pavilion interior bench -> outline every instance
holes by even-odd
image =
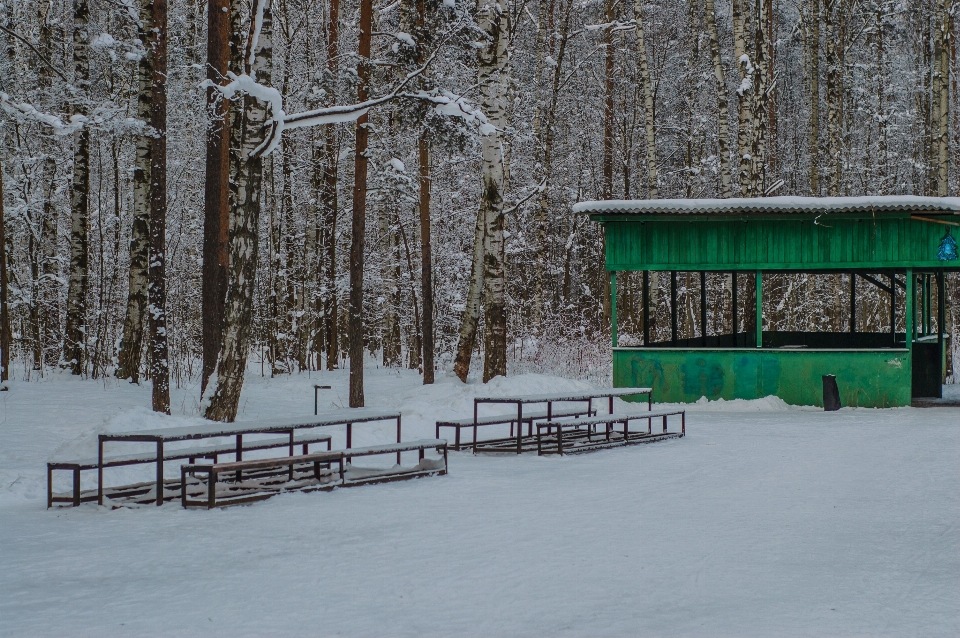
[[[98,459],[94,457],[87,459],[48,462],[48,509],[55,503],[69,503],[74,506],[79,506],[83,502],[97,501],[97,495],[95,489],[85,494],[81,491],[81,471],[96,470],[98,466]],[[236,446],[233,442],[224,444],[211,444],[186,448],[164,450],[164,461],[185,460],[192,464],[197,459],[212,460],[215,464],[222,454],[236,455]],[[156,452],[109,456],[104,458],[104,467],[116,467],[156,463]],[[282,448],[289,447],[290,442],[289,437],[272,437],[268,439],[243,441],[242,452]],[[308,454],[310,444],[325,443],[328,451],[331,447],[331,435],[312,432],[304,432],[294,436],[294,444],[300,447],[303,454]],[[55,470],[70,471],[73,476],[72,493],[53,493],[53,474]],[[108,495],[135,496],[148,493],[155,488],[155,483],[147,482],[108,490]],[[175,489],[180,483],[175,479],[169,484]]]
[[[517,423],[517,417],[513,414],[479,417],[476,422],[470,418],[456,420],[436,421],[436,435],[439,439],[441,428],[455,428],[454,444],[450,447],[454,450],[461,450],[461,429],[473,429],[473,440],[465,445],[475,446],[477,439],[477,428],[489,425],[510,425],[510,437],[502,440],[507,441],[514,441],[514,428]],[[569,417],[592,416],[596,414],[596,409],[579,406],[577,407],[554,410],[549,416],[546,410],[538,410],[522,416],[522,424],[526,424],[532,434],[533,423],[538,420]]]
[[[631,415],[623,414],[611,414],[580,418],[566,418],[536,423],[537,435],[537,451],[539,455],[550,454],[564,454],[586,452],[604,448],[657,441],[669,438],[682,438],[685,434],[685,410],[661,410]],[[668,419],[672,416],[679,416],[681,422],[679,431],[668,431]],[[629,427],[630,421],[647,421],[646,431],[631,431]],[[652,424],[655,419],[660,420],[662,425],[662,432],[654,432]],[[602,433],[596,430],[599,425],[604,426]]]
[[[447,474],[447,445],[445,440],[420,440],[415,441],[310,454],[207,465],[195,464],[181,466],[180,493],[183,507],[202,507],[213,508],[262,500],[283,492],[329,490],[340,487],[408,479],[423,476]],[[384,468],[358,468],[351,463],[354,458],[398,454],[407,451],[419,452],[418,464],[410,467],[398,465]],[[439,459],[426,457],[426,450],[435,449],[440,455]],[[207,475],[205,484],[195,477],[200,474]],[[336,470],[326,469],[334,464],[338,465]]]

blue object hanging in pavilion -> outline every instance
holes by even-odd
[[[941,261],[949,261],[958,260],[958,246],[957,242],[948,231],[941,241],[938,252],[938,259]]]

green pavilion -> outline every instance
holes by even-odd
[[[617,300],[617,275],[632,271],[631,280],[641,279],[642,337],[618,344],[617,301],[611,305],[614,387],[653,387],[657,402],[694,402],[700,399],[756,399],[775,394],[789,404],[823,406],[822,375],[835,375],[843,406],[876,407],[909,406],[914,399],[940,397],[947,364],[945,273],[960,270],[955,235],[960,237],[960,198],[893,196],[829,198],[777,197],[752,199],[599,201],[578,203],[573,210],[603,225],[605,241],[605,266],[610,278],[611,298]],[[848,282],[849,330],[842,331],[780,331],[765,316],[764,281],[783,273],[844,274]],[[707,326],[707,273],[732,273],[725,334],[680,335],[678,331],[677,273],[699,277],[699,326]],[[650,339],[650,273],[654,272],[670,276],[670,339]],[[858,331],[857,301],[865,286],[874,286],[887,301],[886,331]]]

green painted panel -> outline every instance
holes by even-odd
[[[604,219],[606,238],[606,266],[608,270],[720,270],[791,269],[802,270],[880,268],[960,268],[960,263],[937,261],[937,253],[946,226],[909,219],[909,217],[858,218],[843,217],[787,219],[738,219],[689,221],[682,219]]]
[[[693,350],[642,348],[620,348],[613,352],[613,378],[615,387],[652,387],[654,402],[692,403],[704,396],[711,400],[756,399],[775,394],[789,404],[822,406],[822,375],[836,374],[842,405],[856,407],[888,407],[909,406],[911,401],[911,359],[908,350],[812,350],[704,349]]]

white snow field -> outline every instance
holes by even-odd
[[[685,439],[564,457],[450,455],[450,475],[317,493],[287,494],[254,505],[215,510],[182,510],[179,503],[113,511],[92,506],[46,510],[45,462],[55,454],[91,453],[97,430],[183,424],[195,412],[197,388],[175,391],[175,417],[149,413],[149,387],[57,376],[47,381],[13,383],[0,400],[0,636],[19,636],[763,636],[960,636],[960,408],[837,411],[787,407],[777,399],[690,405]],[[586,383],[533,374],[497,380],[486,386],[444,377],[433,387],[422,387],[416,373],[369,369],[366,391],[368,405],[403,410],[404,439],[433,438],[435,418],[469,416],[474,395],[583,389]],[[320,407],[345,405],[346,372],[268,380],[250,375],[242,400],[242,419],[311,413],[314,383],[331,383]],[[391,440],[390,424],[379,430],[357,427],[355,445]],[[616,410],[641,408],[618,402]]]

